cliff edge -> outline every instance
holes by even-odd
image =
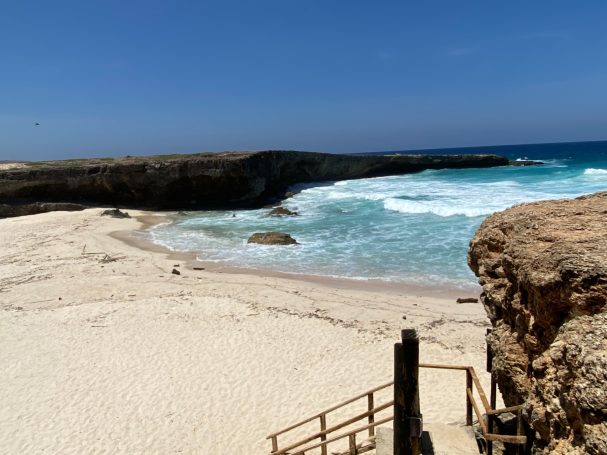
[[[350,179],[417,172],[425,169],[493,167],[510,164],[506,158],[493,155],[384,155],[378,156],[342,155],[288,151],[223,153],[57,161],[29,164],[19,168],[0,171],[0,204],[9,205],[39,203],[78,203],[90,205],[115,205],[154,209],[251,207],[263,205],[269,198],[282,196],[288,187],[296,183]]]
[[[523,204],[493,215],[484,221],[471,242],[468,261],[483,288],[481,299],[494,328],[488,340],[493,353],[493,370],[507,406],[525,403],[525,416],[534,437],[533,453],[580,454],[607,454],[607,192],[575,199]]]

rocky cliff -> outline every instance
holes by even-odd
[[[284,192],[289,185],[306,182],[349,179],[416,172],[426,169],[487,167],[509,164],[507,159],[493,155],[413,155],[367,156],[341,155],[284,151],[205,154],[60,161],[30,164],[22,168],[0,171],[0,204],[15,204],[37,202],[60,202],[117,205],[157,209],[230,207],[259,205]]]
[[[483,287],[481,299],[494,328],[488,340],[494,355],[493,368],[506,405],[525,404],[525,416],[535,435],[534,453],[581,454],[607,454],[607,192],[576,199],[523,204],[493,215],[482,224],[471,243],[468,261]]]

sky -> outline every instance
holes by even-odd
[[[0,160],[29,160],[234,150],[287,149],[341,153],[427,148],[607,139],[607,1],[466,1],[314,0],[128,1],[55,1],[0,0]]]

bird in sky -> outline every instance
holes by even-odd
[[[35,121],[35,126],[40,126],[40,123],[36,122]]]

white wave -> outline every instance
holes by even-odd
[[[500,181],[480,183],[476,183],[475,186],[479,187],[498,188],[520,188],[521,186],[522,185],[518,182],[513,180],[504,180]]]
[[[429,202],[421,202],[392,198],[384,200],[384,207],[388,210],[396,211],[402,213],[409,213],[416,214],[431,213],[442,217],[446,217],[458,215],[463,215],[469,217],[474,217],[491,214],[495,211],[485,206],[481,207],[470,206],[466,207],[444,202],[439,203],[435,201]]]
[[[569,159],[539,159],[536,161],[540,161],[545,164],[544,165],[543,167],[555,168],[568,168],[569,166],[567,163],[571,160]]]
[[[588,168],[584,170],[584,175],[607,175],[607,169],[593,168]]]

